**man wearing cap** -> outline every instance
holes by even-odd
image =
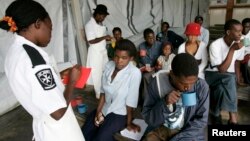
[[[198,38],[199,40],[204,42],[207,47],[209,40],[209,33],[208,29],[207,29],[202,26],[203,22],[203,17],[199,15],[195,17],[195,23],[199,24],[201,26],[200,31],[201,33],[199,37],[198,35]]]
[[[207,65],[208,59],[206,44],[202,41],[200,41],[198,40],[198,36],[201,35],[200,29],[201,27],[199,24],[195,23],[189,23],[186,27],[185,33],[187,37],[187,41],[180,45],[180,46],[178,49],[178,54],[181,53],[188,53],[195,57],[199,65],[199,75],[198,73],[199,78],[205,79],[205,76],[204,71]]]
[[[96,96],[99,100],[100,95],[101,81],[102,72],[105,64],[108,62],[108,59],[106,47],[106,40],[111,40],[111,36],[110,35],[106,35],[106,30],[107,28],[102,23],[109,14],[105,5],[99,4],[94,10],[93,16],[90,20],[85,26],[86,37],[89,44],[87,59],[87,63],[86,66],[92,68],[92,71],[89,78],[87,83],[94,86]]]

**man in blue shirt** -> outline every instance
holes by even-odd
[[[158,141],[162,140],[175,141],[181,141],[179,140],[188,141],[194,140],[197,141],[205,141],[205,132],[204,130],[207,125],[209,108],[209,87],[205,80],[198,78],[198,64],[195,58],[191,55],[187,53],[182,53],[175,56],[173,60],[171,65],[172,69],[169,73],[165,72],[161,72],[157,73],[155,78],[151,82],[148,87],[148,93],[145,98],[142,111],[142,115],[145,121],[149,126],[152,130],[146,135],[145,140],[148,141]],[[184,106],[183,101],[185,101],[182,96],[183,92],[191,93],[196,93],[196,104],[192,106]]]
[[[142,79],[143,79],[141,84],[142,98],[147,92],[147,86],[149,83],[153,73],[155,72],[155,67],[157,60],[161,53],[161,42],[155,40],[155,35],[153,30],[149,28],[148,28],[144,30],[144,37],[145,41],[140,44],[139,47],[139,66],[142,72]]]

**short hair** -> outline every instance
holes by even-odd
[[[6,16],[11,17],[16,24],[17,28],[17,30],[16,32],[18,33],[29,26],[37,21],[38,19],[43,20],[48,17],[49,17],[49,15],[43,6],[39,3],[33,0],[16,0],[10,4],[6,10],[5,15]],[[0,28],[1,28],[8,31],[10,28],[10,26],[8,26],[8,22],[4,21],[0,21]]]
[[[198,14],[195,18],[195,21],[199,20],[200,18],[202,22],[203,21],[203,17],[199,15]]]
[[[137,51],[135,46],[133,42],[127,39],[121,39],[123,40],[119,40],[116,44],[115,51],[118,50],[127,51],[129,56],[132,57],[136,58]]]
[[[246,23],[250,23],[250,18],[244,18],[242,21],[242,26],[246,24]]]
[[[168,45],[171,46],[171,52],[173,52],[173,44],[171,42],[167,41],[166,41],[164,42],[163,42],[161,46],[162,52],[163,54],[163,49],[166,48],[164,47]]]
[[[174,58],[171,64],[173,74],[178,77],[182,77],[182,76],[186,77],[191,76],[198,76],[199,69],[198,67],[198,63],[195,58],[191,55],[187,53],[179,53],[181,54],[177,54]]]
[[[168,28],[170,27],[168,22],[162,22],[161,26],[164,26],[162,25],[166,24]]]
[[[146,37],[146,36],[152,33],[153,35],[154,33],[154,31],[152,29],[148,28],[146,28],[143,33],[145,39]]]
[[[227,21],[226,22],[224,26],[224,29],[225,33],[227,30],[231,30],[232,29],[234,25],[240,25],[238,24],[242,25],[241,24],[238,20],[234,19],[231,19]]]
[[[118,32],[122,33],[121,28],[117,27],[114,27],[112,31],[113,35],[115,31],[120,31]]]

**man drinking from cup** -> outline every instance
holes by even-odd
[[[164,72],[160,72],[154,76],[156,76],[151,82],[148,88],[148,93],[145,97],[142,113],[144,119],[149,126],[148,130],[151,131],[145,136],[145,141],[152,141],[169,140],[173,141],[182,140],[205,140],[205,135],[204,128],[206,127],[208,119],[209,103],[209,88],[205,80],[198,78],[198,64],[194,57],[187,53],[182,53],[175,56],[173,60],[171,65],[172,69],[169,73]]]

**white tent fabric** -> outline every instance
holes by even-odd
[[[53,56],[57,63],[70,62],[73,64],[78,63],[84,65],[87,52],[85,35],[81,33],[84,31],[84,26],[88,21],[92,15],[93,11],[97,4],[104,4],[108,7],[109,15],[104,22],[107,27],[108,34],[112,35],[112,29],[117,26],[121,28],[123,33],[123,37],[127,38],[134,42],[137,47],[143,40],[143,30],[147,28],[151,28],[157,33],[160,29],[160,23],[163,21],[168,21],[171,27],[170,29],[183,36],[183,31],[186,24],[194,20],[194,18],[197,14],[204,16],[205,25],[209,23],[206,17],[208,13],[208,6],[209,0],[193,0],[114,0],[36,0],[39,2],[46,8],[51,18],[53,25],[52,38],[50,43],[45,50],[49,55]],[[12,41],[12,34],[0,29],[0,105],[0,115],[12,109],[18,104],[9,88],[4,71],[4,60],[8,47]],[[0,0],[0,19],[5,15],[5,11],[7,7],[13,0]],[[80,8],[80,12],[77,14],[77,8]],[[82,38],[78,36],[82,34]]]
[[[110,14],[107,17],[104,22],[108,30],[108,34],[112,35],[112,29],[118,25],[122,30],[123,37],[127,38],[133,41],[138,46],[143,40],[143,31],[145,28],[149,28],[153,29],[156,33],[160,31],[160,25],[162,21],[166,21],[170,24],[171,28],[170,29],[175,31],[182,36],[184,36],[183,33],[185,25],[190,22],[193,21],[196,15],[200,15],[204,16],[204,24],[206,25],[207,16],[208,10],[209,0],[207,0],[200,2],[200,0],[147,0],[86,0],[81,0],[81,6],[83,18],[83,23],[86,24],[92,15],[93,11],[97,4],[102,4],[106,5]]]

